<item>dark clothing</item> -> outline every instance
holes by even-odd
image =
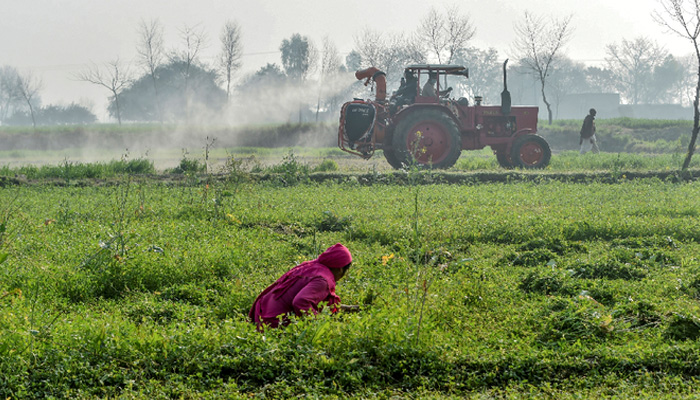
[[[395,95],[396,102],[396,106],[406,105],[414,103],[418,92],[418,82],[416,78],[409,78],[398,90]]]
[[[580,138],[579,145],[581,146],[580,150],[580,154],[584,154],[591,150],[596,154],[600,152],[595,135],[596,131],[595,122],[595,114],[594,110],[591,110],[591,113],[585,117],[580,133]]]
[[[589,139],[594,135],[596,131],[595,122],[595,117],[590,114],[585,117],[580,133],[581,139]]]

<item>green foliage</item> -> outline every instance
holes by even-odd
[[[565,285],[565,280],[560,274],[554,273],[543,274],[536,272],[529,272],[519,285],[519,288],[528,293],[537,293],[547,295],[560,293]]]
[[[697,340],[700,336],[700,319],[692,315],[674,313],[669,322],[665,332],[665,336],[674,340]]]
[[[630,329],[641,329],[658,327],[662,323],[663,318],[659,313],[655,305],[644,301],[632,301],[618,308],[613,312],[613,316],[618,320],[622,321],[630,326]]]
[[[292,149],[286,156],[285,156],[280,164],[274,165],[261,171],[277,175],[280,181],[284,185],[295,185],[299,183],[306,182],[309,180],[309,175],[311,172],[311,168],[306,164],[300,161]]]
[[[322,217],[316,225],[316,229],[322,232],[337,232],[344,231],[350,228],[352,222],[351,218],[347,217],[340,217],[335,213],[331,211],[324,211]]]
[[[609,259],[596,262],[577,262],[572,268],[573,276],[584,279],[612,279],[639,280],[647,277],[647,270],[642,266],[634,265],[614,259]]]
[[[57,166],[48,165],[36,166],[26,166],[12,169],[8,168],[0,168],[0,175],[9,176],[20,175],[24,176],[28,179],[35,179],[39,180],[48,179],[64,179],[68,181],[72,180],[87,179],[100,179],[116,177],[122,175],[134,175],[155,174],[156,172],[153,162],[142,158],[137,159],[123,160],[113,160],[108,162],[86,163],[74,162],[67,160]]]
[[[13,233],[0,252],[10,254],[0,266],[0,398],[282,398],[305,397],[340,398],[522,398],[697,397],[698,333],[698,258],[700,227],[693,213],[700,190],[698,182],[673,183],[656,180],[587,184],[552,181],[457,185],[416,183],[422,171],[411,176],[413,184],[303,183],[289,185],[247,180],[240,164],[231,169],[243,179],[194,180],[171,185],[123,177],[109,185],[23,185],[0,190],[0,210],[16,200],[4,231]],[[354,266],[336,288],[344,304],[362,304],[361,313],[330,315],[328,308],[314,318],[298,318],[286,329],[257,332],[246,315],[257,294],[294,265],[317,256],[319,250],[340,241],[353,250]],[[284,167],[303,177],[302,166]]]
[[[169,171],[170,173],[177,174],[198,174],[206,172],[206,164],[196,159],[191,159],[184,156],[180,161],[178,165]]]
[[[511,262],[513,266],[535,267],[533,266],[543,265],[549,262],[554,262],[557,256],[548,249],[536,249],[531,251],[525,251],[517,254]]]
[[[331,172],[338,171],[339,168],[337,162],[333,160],[329,159],[325,159],[325,160],[320,163],[320,164],[313,168],[313,172]]]
[[[613,319],[604,306],[588,296],[583,295],[573,300],[556,302],[552,307],[551,314],[545,319],[545,324],[538,338],[544,342],[557,342],[561,340],[569,342],[584,340],[598,340],[610,337],[614,331]]]
[[[220,110],[224,107],[226,100],[226,92],[217,85],[217,73],[203,64],[194,63],[179,56],[175,56],[157,66],[153,77],[148,73],[143,74],[129,84],[119,95],[119,108],[113,98],[107,109],[113,117],[119,109],[122,118],[133,121],[164,122],[183,121],[189,123],[194,119],[195,109],[200,110],[206,109],[215,112]],[[158,91],[153,90],[153,85],[157,85]]]
[[[600,119],[596,120],[598,144],[603,152],[622,153],[672,154],[686,151],[692,129],[692,121],[686,120],[653,120],[622,118],[614,119]],[[552,148],[577,154],[581,124],[581,120],[559,120],[550,125],[541,124],[538,133],[546,139]]]

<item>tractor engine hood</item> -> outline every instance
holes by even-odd
[[[358,80],[366,79],[365,86],[369,84],[370,80],[374,81],[376,84],[376,96],[375,101],[379,103],[384,103],[386,99],[386,74],[375,67],[371,67],[366,69],[356,71],[355,75]]]

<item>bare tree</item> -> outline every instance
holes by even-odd
[[[657,22],[679,36],[687,39],[692,43],[697,62],[697,70],[698,80],[695,89],[694,104],[694,122],[687,154],[682,166],[683,172],[688,168],[694,153],[697,137],[700,130],[700,49],[698,41],[700,34],[700,0],[687,1],[683,0],[658,0],[661,6],[661,10],[657,10],[652,14]]]
[[[192,101],[193,96],[190,82],[191,68],[198,60],[200,52],[205,48],[206,42],[206,35],[202,29],[196,26],[192,27],[185,25],[180,31],[182,41],[184,45],[184,49],[179,52],[174,53],[171,58],[173,62],[178,62],[183,64],[184,86],[183,91],[185,98],[185,113],[186,123],[190,121]]]
[[[424,40],[429,51],[436,55],[438,63],[442,63],[441,57],[444,50],[447,45],[447,40],[444,33],[445,19],[433,6],[421,22],[418,29],[418,34],[420,38]]]
[[[360,57],[355,57],[361,61],[361,63],[358,68],[373,66],[382,69],[386,72],[386,67],[383,63],[383,57],[387,47],[386,41],[384,36],[378,32],[365,27],[359,34],[354,36],[355,49],[352,52]]]
[[[515,25],[515,30],[517,38],[513,45],[521,64],[534,73],[536,79],[540,84],[541,94],[548,111],[548,123],[552,124],[552,108],[546,96],[546,84],[549,73],[558,60],[559,53],[571,37],[571,15],[560,20],[554,19],[546,21],[541,17],[534,16],[526,11],[524,21]]]
[[[447,24],[446,28],[447,32],[447,45],[446,49],[448,54],[447,64],[451,63],[456,53],[461,49],[465,48],[467,44],[475,34],[476,30],[473,26],[469,17],[464,15],[460,15],[458,6],[454,5],[447,9]]]
[[[5,120],[22,100],[21,94],[19,92],[17,83],[18,81],[19,73],[16,68],[7,65],[0,67],[0,122]]]
[[[220,36],[222,47],[222,51],[220,59],[220,65],[224,72],[224,76],[226,85],[226,91],[227,99],[231,98],[230,97],[232,78],[233,74],[241,67],[241,60],[243,51],[240,25],[236,22],[232,21],[227,21]]]
[[[120,126],[122,122],[121,117],[120,96],[122,92],[131,82],[130,74],[128,68],[122,66],[118,58],[113,61],[106,63],[103,67],[93,63],[93,64],[85,70],[80,72],[76,75],[77,79],[83,81],[101,86],[109,90],[112,96],[116,111],[116,117]]]
[[[617,83],[617,87],[630,103],[637,104],[644,102],[649,102],[649,95],[651,91],[654,69],[662,64],[668,52],[651,40],[644,37],[638,37],[631,41],[623,39],[620,45],[614,43],[606,46],[606,63],[613,74]]]
[[[147,22],[142,20],[139,26],[138,35],[139,33],[139,41],[137,47],[137,51],[140,63],[150,77],[152,82],[155,95],[156,108],[158,112],[160,122],[163,123],[163,114],[159,96],[156,73],[157,69],[162,63],[165,56],[163,34],[163,27],[157,19]]]
[[[31,116],[33,127],[36,128],[36,120],[35,116],[34,103],[36,100],[36,96],[41,88],[42,84],[41,80],[37,78],[29,72],[25,74],[17,74],[17,89],[21,97],[27,104]]]
[[[203,29],[196,26],[185,25],[180,31],[180,36],[183,43],[184,47],[180,52],[175,52],[171,59],[178,61],[184,62],[186,66],[190,66],[197,61],[200,53],[206,46],[207,37]]]
[[[323,38],[320,68],[319,86],[319,90],[317,102],[316,119],[318,123],[322,93],[328,91],[328,78],[331,77],[339,72],[342,64],[341,58],[336,46],[330,39],[328,36]]]
[[[440,14],[433,6],[422,21],[418,29],[418,36],[425,44],[432,53],[436,56],[438,63],[451,63],[454,57],[459,50],[465,48],[468,42],[475,35],[475,30],[468,16],[460,14],[459,9],[456,5],[446,9],[444,14]]]
[[[425,62],[426,59],[420,45],[420,41],[410,35],[398,34],[381,34],[370,29],[366,29],[354,37],[355,45],[355,50],[360,56],[362,67],[367,67],[374,66],[384,71],[387,75],[387,79],[394,83],[398,82],[401,76],[403,70],[407,64]]]

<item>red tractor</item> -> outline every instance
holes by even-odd
[[[546,168],[552,155],[549,145],[542,137],[537,135],[538,106],[512,107],[506,81],[506,62],[503,66],[504,76],[504,88],[501,105],[490,106],[482,105],[481,97],[475,97],[475,104],[469,105],[467,98],[453,99],[449,97],[450,90],[441,90],[440,82],[451,76],[468,78],[468,71],[464,66],[454,65],[420,64],[410,65],[405,69],[405,84],[387,102],[385,73],[373,67],[355,72],[357,80],[366,79],[365,86],[372,81],[376,86],[376,100],[355,99],[342,105],[337,143],[342,150],[368,159],[380,148],[389,164],[396,169],[409,165],[431,168],[450,168],[455,164],[462,150],[475,150],[489,146],[495,153],[499,164],[505,168]],[[436,86],[434,90],[421,91],[421,82],[429,79]]]

